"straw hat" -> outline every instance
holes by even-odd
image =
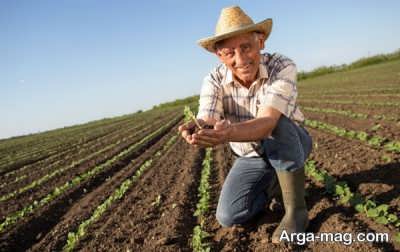
[[[272,27],[272,19],[267,19],[261,22],[255,24],[251,18],[238,6],[233,6],[222,9],[219,19],[217,23],[214,36],[209,37],[201,39],[197,42],[202,47],[211,52],[215,52],[215,43],[217,42],[236,35],[254,31],[260,32],[265,34],[265,39],[267,39],[271,31]]]

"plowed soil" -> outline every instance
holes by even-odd
[[[21,218],[14,224],[0,231],[0,251],[61,251],[67,242],[69,232],[76,232],[79,226],[92,215],[96,208],[110,196],[126,179],[131,178],[143,163],[152,158],[152,163],[119,200],[113,202],[97,220],[89,225],[75,247],[76,251],[192,251],[193,229],[200,221],[194,215],[199,200],[198,191],[205,150],[188,145],[180,136],[161,156],[155,156],[178,131],[175,124],[134,152],[87,180],[63,193],[44,206]],[[315,241],[301,245],[271,244],[271,236],[284,214],[283,208],[271,211],[268,207],[248,223],[227,228],[221,227],[215,217],[218,200],[223,183],[236,159],[227,144],[213,147],[212,155],[213,159],[210,178],[210,206],[204,220],[204,230],[208,235],[204,240],[213,251],[400,251],[400,244],[392,239],[400,230],[390,225],[380,224],[355,211],[353,207],[339,204],[337,198],[327,193],[322,183],[306,178],[306,198],[310,222],[307,232],[341,234],[347,233],[355,235],[359,233],[388,233],[390,242],[371,242],[347,241],[325,242]],[[371,147],[367,143],[338,136],[323,130],[308,129],[313,139],[313,150],[309,158],[315,161],[319,169],[323,169],[339,181],[345,181],[353,192],[359,192],[363,197],[389,206],[389,211],[400,218],[400,154]],[[44,196],[59,186],[97,165],[112,159],[141,139],[168,123],[176,112],[182,113],[180,108],[171,113],[159,114],[153,124],[140,121],[137,125],[146,125],[150,127],[136,136],[133,128],[121,128],[120,134],[99,134],[98,138],[105,137],[95,145],[87,145],[88,149],[80,150],[67,144],[59,152],[32,162],[26,169],[22,168],[24,161],[16,161],[15,165],[8,166],[5,158],[2,163],[5,169],[0,171],[0,197],[21,187],[64,165],[70,164],[111,143],[118,143],[115,147],[16,197],[0,202],[0,218],[2,225],[7,216]],[[306,118],[317,120],[351,130],[363,131],[384,137],[389,141],[400,140],[400,123],[392,120],[376,119],[373,115],[384,115],[388,117],[400,117],[397,107],[389,106],[368,107],[348,104],[304,103],[300,106],[341,109],[367,114],[368,119],[357,119],[335,114],[303,111]],[[399,86],[398,69],[390,70],[385,64],[380,79],[378,74],[371,76],[378,79],[367,78],[366,72],[373,70],[379,73],[379,65],[350,72],[324,76],[309,80],[308,95],[315,95],[314,99],[325,99],[317,96],[334,83],[340,83],[338,93],[331,92],[333,99],[340,98],[339,94],[345,92],[348,85],[359,80],[352,88],[356,93],[357,87],[365,87],[362,93],[371,92],[372,88],[380,89],[378,84],[390,83],[397,90]],[[384,101],[387,97],[393,100],[395,96],[353,97],[349,94],[342,97],[359,101]],[[28,153],[15,153],[15,156],[27,157],[36,150],[27,147]],[[128,122],[117,122],[122,127],[135,125]],[[351,81],[343,82],[341,75],[352,77]],[[323,78],[327,78],[325,85],[317,86]],[[30,177],[15,182],[22,174]],[[14,153],[15,145],[10,145],[9,153]],[[379,123],[381,127],[373,131],[372,127]],[[384,90],[380,93],[391,94],[391,90]],[[65,157],[65,161],[49,157]],[[82,143],[91,143],[87,138]],[[365,81],[369,81],[367,86],[363,86]],[[64,156],[59,153],[71,153]],[[15,173],[7,174],[15,169]]]

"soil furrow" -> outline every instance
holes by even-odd
[[[312,160],[317,161],[318,165],[324,168],[332,175],[341,180],[347,181],[350,187],[354,190],[360,191],[365,196],[372,197],[381,203],[385,203],[389,204],[400,212],[400,181],[399,177],[400,171],[400,154],[391,154],[376,150],[364,145],[360,145],[357,141],[338,137],[319,131],[313,129],[309,129],[314,141],[314,150],[311,155]],[[391,161],[383,160],[382,156],[388,157]]]
[[[40,167],[32,167],[29,169],[8,178],[5,182],[15,180],[15,177],[23,175],[27,176],[27,178],[14,183],[12,183],[3,188],[0,189],[0,195],[4,195],[12,192],[17,189],[27,185],[48,174],[49,174],[58,168],[63,168],[71,166],[72,169],[67,168],[70,170],[77,169],[81,166],[85,166],[88,161],[77,161],[87,158],[88,156],[101,150],[104,148],[109,148],[111,145],[120,143],[119,146],[141,133],[140,132],[147,129],[146,124],[141,124],[140,126],[126,131],[121,132],[112,138],[110,139],[104,139],[107,141],[102,141],[94,144],[93,146],[89,146],[70,156],[64,155],[61,159],[57,161],[52,164],[44,165],[44,164]],[[107,159],[107,152],[103,152],[90,159],[93,160],[97,158],[97,157],[101,157],[101,159]],[[164,116],[164,119],[153,123],[161,125],[166,121]],[[115,149],[119,147],[116,146],[110,150]],[[175,117],[177,115],[173,115],[171,118]],[[32,194],[33,190],[29,193]],[[32,172],[34,168],[34,172]]]
[[[189,251],[192,230],[195,224],[195,217],[193,217],[197,196],[197,189],[199,181],[201,168],[201,162],[204,155],[204,151],[189,146],[180,138],[176,144],[143,176],[119,205],[114,209],[110,210],[106,216],[89,230],[89,235],[81,244],[83,250],[107,251],[129,249],[133,251]]]
[[[67,212],[61,217],[59,222],[39,241],[30,249],[33,251],[56,251],[61,250],[67,239],[68,232],[75,231],[79,225],[91,215],[98,205],[99,205],[126,179],[134,175],[136,170],[147,160],[153,157],[156,152],[171,138],[171,136],[176,134],[176,130],[175,128],[167,134],[155,144],[138,157],[130,161],[128,165],[124,167],[112,177],[108,178],[97,188],[79,200],[73,203],[68,212]]]
[[[40,233],[46,233],[59,222],[61,217],[73,206],[73,202],[77,201],[101,185],[107,179],[115,174],[124,167],[129,164],[130,160],[134,159],[143,153],[148,148],[157,142],[162,138],[163,134],[161,134],[149,141],[136,151],[127,157],[105,170],[101,172],[94,177],[69,190],[49,204],[35,212],[32,216],[28,216],[17,223],[17,225],[7,232],[0,236],[0,250],[14,250],[13,248],[18,249],[19,244],[31,244],[36,241]],[[175,126],[173,125],[163,132],[167,132]]]

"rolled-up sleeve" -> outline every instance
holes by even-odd
[[[223,112],[222,95],[222,89],[218,83],[217,79],[212,73],[204,78],[200,94],[199,106],[199,110],[196,118],[213,118],[219,121],[222,117]]]
[[[271,84],[266,86],[262,96],[260,98],[260,107],[272,107],[276,109],[288,117],[290,117],[295,105],[297,94],[296,82],[297,76],[297,69],[295,64],[289,64],[278,73],[274,79]]]

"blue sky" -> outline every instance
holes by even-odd
[[[217,58],[195,44],[198,39],[212,35],[221,9],[227,6],[238,4],[256,22],[272,17],[274,23],[271,35],[266,44],[266,52],[279,52],[295,60],[300,70],[310,70],[318,66],[347,63],[364,56],[395,51],[400,47],[399,17],[400,1],[264,1],[96,1],[89,0],[49,1],[5,1],[0,1],[0,113],[2,120],[0,127],[0,138],[42,131],[150,108],[155,104],[199,93],[201,82],[205,74],[218,63]]]

